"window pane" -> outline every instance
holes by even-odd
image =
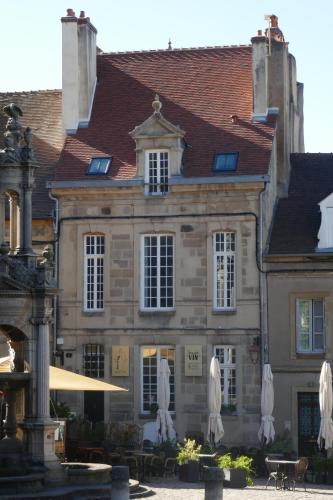
[[[215,346],[215,355],[219,361],[221,373],[221,382],[222,400],[222,404],[226,406],[231,405],[236,405],[236,351],[235,347],[227,346]]]
[[[87,344],[83,346],[83,370],[85,375],[96,378],[104,378],[104,349],[102,345],[96,344]]]
[[[157,152],[148,152],[148,164],[146,168],[148,168],[148,194],[166,194],[168,191],[169,165],[169,155],[167,151],[161,151]]]
[[[144,412],[150,412],[152,404],[157,403],[158,368],[162,358],[167,358],[171,374],[169,379],[170,387],[170,400],[169,411],[175,411],[175,394],[174,371],[174,355],[175,351],[174,348],[166,347],[146,347],[142,349],[142,367],[144,376],[143,376],[142,399],[142,408]]]
[[[165,235],[144,236],[143,276],[143,291],[144,295],[143,304],[144,308],[173,308],[173,275],[174,271],[173,256],[173,236]]]
[[[215,233],[214,238],[215,279],[214,302],[214,306],[218,308],[233,308],[235,305],[235,234],[230,232],[224,232],[222,233]]]
[[[84,308],[90,310],[103,309],[104,305],[104,254],[105,240],[104,235],[87,235],[85,238],[84,249],[85,247],[85,279],[84,302]]]

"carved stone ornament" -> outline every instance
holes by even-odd
[[[24,115],[21,108],[15,104],[11,103],[3,108],[4,113],[8,116],[8,118],[4,135],[4,149],[0,150],[0,165],[7,165],[24,163],[34,159],[31,144],[32,136],[32,132],[30,128],[23,129],[19,122],[19,117]]]

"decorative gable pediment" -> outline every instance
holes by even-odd
[[[153,114],[142,123],[133,129],[130,134],[136,143],[137,161],[137,177],[144,177],[145,173],[145,152],[152,150],[165,150],[169,152],[170,164],[170,175],[180,175],[181,170],[182,158],[184,147],[184,142],[183,140],[185,133],[178,125],[174,125],[163,116],[161,112],[162,105],[157,94],[152,104],[154,110]]]
[[[129,133],[135,140],[139,139],[159,137],[168,137],[183,138],[185,131],[181,130],[179,126],[174,125],[163,117],[161,113],[155,113],[152,115],[140,125],[135,127],[133,131]]]
[[[317,249],[322,251],[327,250],[333,250],[333,192],[331,194],[321,201],[319,204],[321,212],[321,223],[320,228],[318,234],[318,244]]]

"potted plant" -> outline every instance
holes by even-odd
[[[315,483],[326,483],[327,462],[326,458],[318,454],[313,457],[313,466],[315,479]]]
[[[190,439],[185,439],[183,445],[178,444],[178,452],[176,458],[176,460],[179,465],[179,479],[183,481],[190,482],[197,482],[199,479],[200,466],[199,465],[199,456],[201,449],[201,445],[197,445],[195,441]]]
[[[333,483],[333,457],[331,457],[327,459],[327,479],[326,483],[332,485]]]
[[[252,467],[252,463],[253,459],[244,455],[240,456],[233,460],[229,452],[228,454],[222,455],[218,460],[218,466],[223,469],[225,479],[224,480],[224,485],[233,488],[244,488],[248,485],[252,485],[253,483],[251,476],[253,472]]]

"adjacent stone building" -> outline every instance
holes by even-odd
[[[277,430],[280,435],[286,430],[291,431],[293,449],[301,455],[311,456],[316,452],[320,420],[318,393],[320,368],[325,359],[332,364],[333,356],[332,311],[333,298],[332,281],[332,251],[333,247],[332,228],[333,154],[316,154],[291,154],[291,162],[292,168],[288,196],[278,202],[269,246],[265,259],[267,267],[269,332],[269,357],[275,379],[275,421]]]
[[[96,49],[96,29],[82,11],[78,18],[70,8],[63,20],[63,120],[67,136],[50,189],[58,202],[56,239],[59,243],[59,286],[61,290],[57,338],[58,358],[67,369],[112,381],[130,389],[127,394],[111,395],[100,393],[62,395],[73,411],[96,421],[134,421],[141,424],[150,419],[156,406],[158,368],[161,358],[167,357],[171,371],[171,409],[179,439],[186,434],[207,433],[207,384],[210,359],[214,353],[220,361],[226,444],[256,444],[260,417],[261,361],[268,355],[266,282],[261,253],[266,246],[276,200],[288,192],[291,152],[303,152],[303,110],[302,87],[296,80],[296,65],[273,15],[267,33],[258,32],[249,46],[176,49],[121,53],[104,53]]]

